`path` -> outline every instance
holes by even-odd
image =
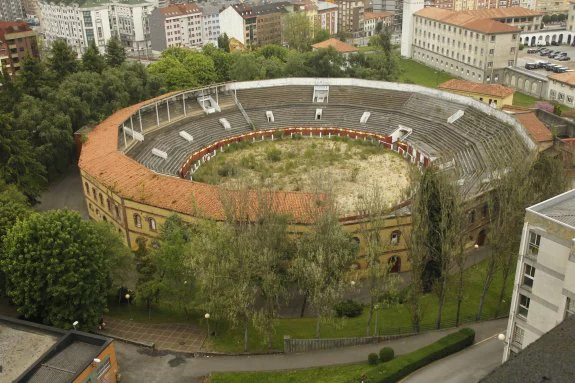
[[[477,382],[498,366],[501,364],[504,346],[503,342],[498,340],[495,334],[494,336],[461,352],[440,360],[418,371],[401,381],[401,383],[424,383],[431,382],[454,383],[470,383]]]
[[[76,165],[72,165],[62,177],[52,182],[49,187],[38,199],[40,203],[35,206],[35,210],[44,211],[55,209],[68,209],[78,211],[83,219],[88,219],[88,212],[82,189],[82,183],[79,169]]]
[[[252,356],[230,356],[194,358],[180,354],[168,352],[157,352],[127,344],[116,342],[118,358],[124,382],[190,382],[212,372],[237,371],[261,371],[295,369],[361,362],[365,361],[369,353],[378,351],[384,346],[392,347],[398,354],[404,354],[415,350],[427,345],[456,330],[456,329],[435,331],[393,341],[370,345],[296,354],[288,354]],[[476,341],[480,341],[505,330],[507,323],[506,319],[471,324],[467,326],[476,330]]]

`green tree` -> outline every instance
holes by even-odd
[[[22,93],[35,97],[41,97],[41,95],[45,93],[43,88],[49,85],[47,79],[46,67],[45,67],[44,62],[36,58],[30,56],[26,56],[21,63],[21,67],[15,83]],[[13,104],[17,99],[12,99]]]
[[[106,45],[105,60],[108,66],[113,67],[117,67],[124,63],[126,59],[126,53],[121,41],[117,35],[113,35]]]
[[[217,75],[217,82],[221,82],[230,81],[229,72],[232,62],[232,56],[226,51],[222,49],[219,49],[210,44],[208,44],[202,48],[202,52],[211,58],[214,63],[215,70]]]
[[[319,49],[315,51],[307,53],[305,57],[305,65],[310,69],[312,77],[343,77],[345,73],[343,69],[345,65],[345,58],[332,47],[325,49]]]
[[[148,67],[149,73],[162,78],[167,90],[183,89],[211,84],[218,79],[218,74],[215,67],[214,62],[210,56],[182,48],[170,48],[162,52],[162,57],[157,61]]]
[[[137,274],[136,289],[139,299],[143,300],[150,313],[153,300],[158,298],[159,294],[159,290],[157,272],[157,267],[147,246],[147,239],[140,237],[136,239],[137,248],[134,254]]]
[[[31,214],[27,219],[19,221],[9,230],[4,239],[4,258],[0,262],[0,266],[7,277],[8,287],[8,294],[20,313],[26,317],[38,319],[45,323],[64,328],[71,328],[74,321],[79,321],[81,329],[93,329],[106,308],[106,293],[108,282],[110,260],[115,254],[108,254],[107,242],[109,238],[101,237],[104,232],[96,229],[93,223],[82,220],[78,213],[64,210],[56,210],[43,213]]]
[[[50,70],[55,74],[57,80],[60,81],[68,75],[74,73],[78,70],[79,65],[76,52],[63,40],[57,40],[52,44],[51,51],[51,56],[48,61]]]
[[[283,25],[282,36],[285,43],[291,48],[301,52],[310,50],[312,41],[314,36],[314,28],[313,23],[307,15],[303,12],[294,12],[285,16]]]
[[[252,53],[232,53],[232,64],[230,70],[230,79],[238,81],[245,81],[266,79],[266,74],[264,66],[265,59],[261,56],[258,56]]]
[[[99,50],[96,45],[94,40],[92,40],[89,45],[87,49],[82,56],[82,69],[86,71],[101,73],[106,66],[106,62],[105,58],[101,55]]]
[[[320,30],[316,30],[313,41],[313,43],[318,43],[327,40],[331,37],[328,31],[324,29],[318,29]]]
[[[228,53],[230,52],[230,43],[229,38],[227,35],[227,33],[222,33],[218,38],[218,47]]]

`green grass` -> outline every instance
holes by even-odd
[[[269,383],[293,383],[298,382],[337,383],[358,382],[360,376],[365,375],[364,383],[388,381],[395,381],[424,366],[434,361],[458,351],[473,343],[474,333],[472,329],[463,329],[455,333],[446,336],[436,342],[410,353],[400,356],[388,362],[377,365],[371,365],[364,363],[284,371],[237,373],[213,373],[209,379],[209,383],[245,383],[250,382]]]
[[[131,319],[145,323],[155,323],[184,322],[193,323],[205,329],[206,325],[201,313],[194,313],[190,317],[186,317],[175,308],[166,308],[165,306],[153,307],[149,318],[145,307],[135,304],[130,307],[112,302],[108,316],[124,319]],[[287,318],[276,320],[275,335],[273,341],[273,348],[279,350],[283,349],[283,336],[288,335],[294,338],[313,338],[315,334],[315,318]],[[367,309],[362,315],[353,319],[343,318],[336,318],[321,325],[321,337],[326,338],[365,336],[367,317]],[[468,269],[465,273],[466,292],[462,308],[462,318],[470,319],[476,314],[482,283],[482,278],[487,262],[483,262]],[[243,352],[243,334],[240,328],[234,328],[225,322],[211,321],[211,328],[216,330],[217,336],[211,338],[209,346],[213,350],[223,352]],[[382,311],[379,316],[379,334],[387,334],[411,331],[409,311],[405,305],[397,305]],[[437,307],[437,298],[433,293],[422,297],[423,313],[422,327],[431,328],[435,323]],[[497,274],[486,298],[483,318],[492,318],[495,314],[496,305],[502,278]],[[451,326],[455,318],[456,306],[454,294],[455,289],[452,285],[444,309],[443,322],[445,327]],[[266,350],[265,339],[256,329],[250,328],[249,351],[253,352]],[[509,310],[510,295],[512,291],[513,274],[507,280],[507,299],[500,314],[506,314]]]
[[[516,91],[513,98],[513,105],[517,106],[526,107],[534,107],[537,102],[540,100],[536,98],[526,94]]]
[[[436,70],[412,60],[406,59],[400,59],[399,64],[401,72],[399,79],[399,82],[406,83],[410,83],[434,88],[444,82],[454,78],[454,77],[444,71]]]

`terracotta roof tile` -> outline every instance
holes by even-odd
[[[83,145],[79,162],[80,169],[123,198],[153,206],[189,215],[221,220],[225,218],[221,200],[222,190],[217,186],[194,182],[180,178],[157,174],[131,158],[117,150],[118,142],[118,126],[127,119],[142,106],[177,93],[173,92],[157,98],[120,110],[109,117],[88,133],[88,139]],[[297,192],[273,192],[274,202],[279,212],[290,214],[293,221],[305,223],[310,222],[311,218],[308,214],[313,195],[309,193]],[[257,205],[258,196],[255,191],[247,192],[253,205]]]
[[[544,142],[548,142],[553,140],[553,136],[551,132],[536,116],[533,112],[527,112],[525,113],[518,113],[513,115],[526,129],[531,137],[538,143]]]
[[[571,86],[575,86],[575,72],[565,72],[563,73],[558,73],[547,76],[552,80],[554,80]]]
[[[457,12],[445,9],[435,8],[425,8],[416,12],[415,15],[468,29],[483,33],[503,33],[516,32],[520,31],[520,28],[494,20],[489,17],[481,16],[481,14],[475,14],[468,12]]]
[[[497,84],[488,84],[476,83],[464,80],[454,79],[444,82],[437,87],[440,89],[455,91],[460,92],[465,92],[476,93],[499,97],[506,97],[514,93],[516,90]]]
[[[189,14],[201,13],[201,10],[194,4],[177,4],[179,5],[174,5],[163,8],[159,8],[159,12],[166,18],[188,15]]]
[[[355,47],[349,44],[343,42],[335,38],[331,38],[329,39],[312,45],[313,48],[318,49],[333,47],[337,52],[344,53],[357,52],[360,50]]]

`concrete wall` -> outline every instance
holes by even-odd
[[[222,36],[225,32],[229,38],[233,37],[239,41],[246,46],[246,42],[244,26],[244,21],[242,17],[235,11],[233,7],[229,6],[224,11],[220,12],[219,20],[220,26],[220,33]]]
[[[545,98],[548,92],[548,87],[549,83],[546,77],[530,71],[514,67],[509,67],[504,70],[503,79],[503,84],[513,88],[523,93],[531,95],[538,98]]]

